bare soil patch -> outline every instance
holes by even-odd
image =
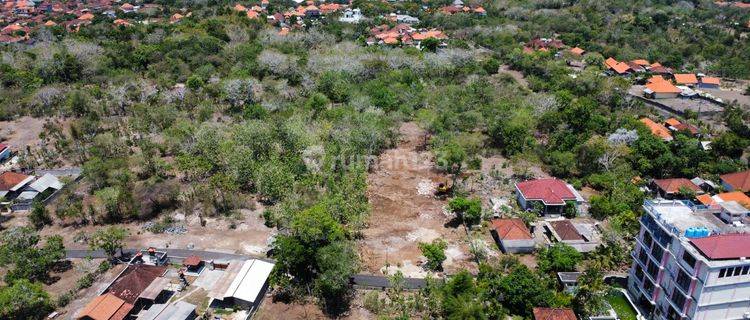
[[[367,228],[363,232],[364,238],[359,244],[359,251],[363,261],[363,271],[374,274],[381,274],[384,267],[390,264],[390,272],[399,267],[406,276],[419,277],[426,275],[425,271],[419,266],[424,259],[418,247],[419,242],[430,242],[439,238],[447,242],[448,246],[446,253],[448,257],[444,264],[445,271],[449,273],[473,266],[470,258],[467,238],[463,228],[446,226],[450,219],[444,212],[446,201],[435,198],[431,190],[436,184],[450,178],[434,170],[434,158],[430,152],[424,150],[425,132],[414,123],[405,123],[400,128],[401,140],[396,148],[388,150],[381,155],[374,169],[368,176],[368,196],[372,209]]]
[[[43,130],[46,119],[25,116],[12,121],[0,121],[0,142],[1,142],[10,146],[13,151],[22,150],[29,146],[37,146],[42,140],[38,137]]]
[[[183,234],[157,234],[144,230],[142,221],[119,225],[130,230],[130,235],[126,240],[126,248],[143,248],[151,246],[161,248],[170,248],[202,250],[257,255],[262,255],[268,250],[269,240],[275,233],[274,229],[266,227],[261,215],[263,209],[253,210],[241,209],[238,219],[222,218],[205,218],[206,226],[202,227],[196,214],[185,217],[180,211],[171,214],[176,221],[172,225],[186,226],[187,232]],[[59,234],[64,237],[66,248],[73,249],[87,249],[88,245],[82,240],[82,235],[89,235],[103,226],[61,227],[57,225],[43,229],[42,234],[47,235]]]

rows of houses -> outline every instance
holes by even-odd
[[[155,320],[189,320],[198,318],[204,312],[203,308],[212,309],[240,310],[238,317],[245,318],[258,309],[267,289],[269,276],[273,268],[273,263],[255,259],[224,261],[205,261],[195,255],[183,258],[179,268],[174,267],[166,253],[153,248],[139,251],[128,264],[102,292],[77,313],[74,319],[89,320],[113,320],[132,319]],[[208,292],[207,297],[198,297],[205,300],[200,308],[194,304],[185,302],[196,291]]]
[[[447,6],[441,7],[438,11],[443,14],[450,15],[461,13],[473,14],[481,17],[486,16],[486,10],[482,6],[478,5],[469,6],[465,5],[462,0],[454,0],[452,4]]]
[[[422,42],[427,39],[432,38],[441,41],[440,46],[446,46],[446,44],[442,41],[447,39],[447,36],[442,31],[435,29],[417,29],[406,23],[401,23],[392,28],[387,25],[376,26],[370,29],[371,36],[366,41],[366,45],[373,45],[377,44],[382,45],[406,45],[420,47]]]
[[[681,121],[675,118],[670,118],[663,122],[657,122],[649,118],[645,117],[638,120],[648,128],[653,135],[665,141],[670,141],[674,140],[674,133],[678,132],[682,132],[691,136],[700,137],[701,135],[698,127],[689,123]]]

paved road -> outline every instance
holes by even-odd
[[[247,255],[200,250],[178,249],[156,249],[159,251],[166,251],[169,258],[180,261],[186,257],[192,255],[196,255],[205,260],[242,260],[251,258],[258,259],[270,262],[275,262],[267,257]],[[391,286],[389,277],[374,275],[359,274],[351,277],[349,282],[354,286],[359,288],[378,289],[386,288]],[[106,254],[101,250],[92,251],[84,249],[66,249],[66,258],[106,258]],[[404,289],[411,290],[420,289],[426,287],[426,280],[418,278],[404,278]],[[123,249],[124,257],[132,257],[138,250],[136,249]]]

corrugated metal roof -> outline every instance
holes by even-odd
[[[152,320],[182,320],[186,319],[192,315],[196,311],[196,306],[192,304],[188,303],[184,301],[179,301],[169,305],[160,313]]]
[[[31,188],[39,192],[43,192],[48,189],[51,188],[59,190],[63,187],[63,185],[58,178],[48,173],[47,173],[29,185]]]
[[[274,266],[274,264],[259,260],[247,260],[243,265],[241,270],[230,286],[224,296],[254,303],[259,294],[266,282]]]
[[[170,280],[164,277],[157,277],[145,290],[140,294],[139,298],[142,298],[150,300],[155,300],[158,296],[164,289],[164,288],[168,286],[170,282]]]

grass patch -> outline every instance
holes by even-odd
[[[611,306],[615,311],[621,320],[637,320],[637,313],[631,305],[623,293],[619,291],[614,291],[607,295],[606,299]]]

